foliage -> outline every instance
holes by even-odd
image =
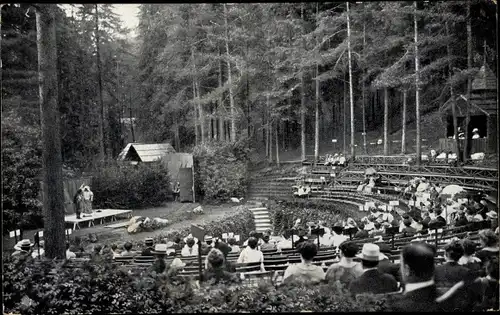
[[[234,143],[228,143],[212,142],[200,145],[194,148],[193,153],[195,164],[195,174],[197,195],[202,196],[206,202],[217,202],[226,201],[230,198],[244,196],[246,191],[248,176],[248,162],[249,152],[244,141]]]
[[[39,180],[41,173],[41,143],[38,128],[25,125],[21,122],[21,118],[16,115],[12,112],[2,114],[2,206],[4,210],[3,224],[4,230],[11,230],[16,227],[27,227],[41,224],[41,203],[39,197],[40,184]]]
[[[92,188],[94,195],[94,200],[95,208],[139,208],[162,205],[166,201],[171,192],[170,180],[166,166],[162,163],[154,164],[150,164],[142,163],[135,166],[123,163],[113,162],[115,163],[109,163],[96,171],[92,181]]]
[[[274,227],[274,232],[279,235],[285,231],[293,227],[294,223],[297,219],[301,219],[302,224],[309,222],[317,222],[320,220],[324,221],[326,226],[332,227],[334,223],[347,219],[349,217],[356,219],[360,216],[359,211],[353,206],[341,203],[331,202],[332,201],[326,202],[303,200],[299,200],[295,201],[283,201],[271,202],[268,207],[272,223]]]
[[[334,284],[308,285],[290,285],[276,287],[264,282],[255,287],[241,285],[223,286],[202,284],[200,288],[190,280],[184,280],[147,270],[142,275],[135,272],[128,273],[126,267],[116,267],[106,260],[92,261],[82,264],[77,268],[71,268],[71,262],[62,263],[46,260],[35,262],[30,258],[25,261],[7,257],[3,259],[5,268],[3,285],[4,293],[4,304],[7,312],[20,312],[28,314],[135,313],[149,313],[242,312],[246,313],[275,312],[316,312],[381,311],[385,310],[384,299],[367,296],[362,299],[356,299]],[[24,299],[32,303],[25,306],[20,302]]]

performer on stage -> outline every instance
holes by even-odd
[[[88,215],[92,215],[93,212],[92,207],[93,197],[93,193],[87,185],[83,187],[83,212]]]
[[[81,219],[81,213],[83,209],[84,205],[82,204],[84,203],[83,198],[83,192],[81,188],[79,188],[75,194],[73,200],[74,205],[75,209],[76,217],[77,219]]]

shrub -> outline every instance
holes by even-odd
[[[25,314],[138,313],[149,313],[242,312],[246,313],[275,312],[352,312],[381,311],[385,310],[385,299],[369,295],[356,299],[336,284],[304,285],[291,284],[277,288],[264,280],[256,287],[249,287],[241,284],[228,286],[222,285],[210,285],[202,283],[200,288],[189,279],[185,280],[149,271],[143,274],[129,273],[126,267],[117,267],[106,261],[84,263],[79,269],[66,267],[67,263],[46,260],[35,264],[31,258],[26,261],[4,258],[4,304],[7,312],[21,312]],[[31,301],[31,305],[23,306],[22,299]]]
[[[327,202],[304,200],[297,200],[293,201],[273,201],[269,203],[268,207],[275,234],[281,234],[286,230],[292,228],[296,220],[300,218],[302,223],[313,221],[316,222],[320,220],[325,221],[326,225],[331,227],[337,221],[346,219],[349,217],[357,218],[361,216],[355,207],[341,203],[333,202],[329,201]]]
[[[111,163],[96,171],[92,181],[92,188],[94,195],[94,204],[95,208],[139,208],[162,205],[167,199],[171,192],[170,180],[166,166],[160,163],[156,164],[146,164],[142,163],[135,166],[125,164]]]
[[[5,210],[2,224],[5,231],[17,228],[24,228],[23,224],[28,227],[34,223],[29,220],[32,216],[42,216],[41,203],[38,198],[40,189],[39,177],[42,169],[42,158],[40,131],[37,128],[23,123],[21,118],[9,112],[5,112],[2,119],[2,205]]]
[[[202,145],[196,146],[193,151],[195,165],[196,191],[199,197],[202,197],[205,202],[221,202],[229,200],[230,197],[245,196],[248,179],[248,170],[247,166],[248,162],[249,150],[245,139],[235,143],[210,142]]]

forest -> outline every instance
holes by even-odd
[[[466,1],[251,3],[141,4],[136,38],[126,36],[130,30],[123,27],[111,4],[88,4],[70,5],[71,9],[59,7],[56,13],[57,64],[62,158],[66,175],[92,170],[99,161],[114,159],[128,142],[126,135],[131,127],[134,142],[153,143],[170,142],[178,152],[191,152],[196,146],[209,143],[246,141],[249,147],[272,159],[280,149],[301,149],[301,158],[305,158],[307,145],[314,144],[314,155],[318,156],[320,143],[336,138],[348,155],[363,154],[368,132],[383,130],[385,154],[388,134],[412,124],[417,127],[416,152],[420,156],[420,120],[423,115],[435,111],[453,95],[469,95],[472,77],[485,64],[497,75],[496,26],[496,0]],[[42,156],[35,10],[29,3],[1,5],[2,108],[2,204],[6,211],[26,211],[39,206],[38,195]],[[416,151],[411,145],[401,151]]]

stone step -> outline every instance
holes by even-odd
[[[253,211],[267,210],[267,208],[263,207],[259,207],[261,208],[251,208],[248,210]]]
[[[271,223],[270,219],[256,219],[255,222],[256,226],[258,224],[271,224]]]
[[[269,216],[269,212],[267,211],[261,210],[263,211],[258,211],[257,213],[257,211],[253,213],[255,219],[256,216],[260,216],[264,215]]]
[[[269,219],[269,214],[267,213],[264,213],[260,214],[254,214],[254,219]]]

